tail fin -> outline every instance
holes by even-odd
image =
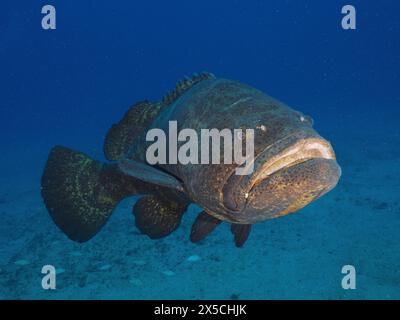
[[[85,242],[95,235],[107,221],[116,205],[122,198],[141,192],[137,179],[126,176],[119,172],[116,165],[103,164],[90,158],[86,155],[61,146],[56,146],[50,152],[42,178],[42,196],[50,215],[56,224],[70,239],[80,242]]]

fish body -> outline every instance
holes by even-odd
[[[133,210],[137,227],[152,238],[158,238],[168,235],[178,227],[183,214],[190,203],[195,203],[203,209],[194,223],[190,237],[193,242],[199,241],[211,232],[223,221],[230,223],[236,245],[241,246],[246,241],[252,224],[295,212],[332,189],[338,182],[341,172],[331,145],[314,130],[311,118],[254,88],[238,81],[216,78],[211,74],[204,73],[182,80],[162,101],[155,103],[143,101],[130,108],[121,121],[113,125],[106,136],[104,148],[106,158],[112,162],[108,164],[101,164],[83,154],[61,147],[56,147],[50,154],[42,180],[42,194],[50,214],[58,226],[73,240],[87,241],[104,225],[116,204],[124,197],[135,194],[145,195],[135,205]],[[148,132],[155,128],[169,133],[171,122],[175,123],[178,131],[193,129],[199,137],[204,129],[230,130],[239,129],[243,130],[251,129],[254,134],[253,156],[246,165],[253,169],[247,174],[239,175],[236,170],[243,164],[221,162],[216,164],[186,163],[171,160],[168,154],[166,162],[152,165],[147,162],[147,151],[153,142],[148,139]],[[186,141],[176,141],[178,151]],[[165,146],[168,150],[173,142],[167,140]],[[225,143],[221,148],[221,154],[224,154]],[[198,140],[198,150],[203,146]]]

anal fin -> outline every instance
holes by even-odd
[[[136,225],[141,232],[147,235],[152,239],[156,239],[164,237],[170,234],[179,227],[183,215],[186,210],[188,203],[181,201],[168,200],[154,195],[148,195],[138,200],[134,207],[133,212],[135,216],[135,221]]]

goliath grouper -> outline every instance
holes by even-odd
[[[193,224],[190,237],[191,241],[198,242],[208,235],[223,221],[230,223],[236,246],[241,247],[248,237],[252,224],[298,211],[330,190],[337,184],[341,171],[330,143],[321,137],[312,127],[311,118],[251,87],[236,81],[215,78],[211,73],[201,73],[180,81],[175,88],[159,102],[139,102],[129,109],[120,122],[113,125],[107,134],[104,145],[105,156],[109,163],[103,163],[93,160],[85,154],[57,145],[50,152],[42,178],[42,194],[46,207],[57,226],[72,240],[82,242],[89,240],[103,227],[115,207],[123,198],[134,195],[143,195],[134,206],[135,223],[139,230],[153,239],[167,236],[179,226],[182,216],[190,203],[195,203],[203,209]],[[146,134],[152,127],[167,130],[169,121],[176,121],[179,129],[190,128],[197,132],[205,128],[231,128],[254,129],[254,160],[252,173],[247,175],[234,174],[238,164],[165,164],[149,165],[145,155],[149,143],[146,139]]]

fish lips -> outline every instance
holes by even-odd
[[[341,175],[341,170],[335,159],[314,158],[280,170],[255,185],[250,192],[244,209],[236,215],[238,220],[245,220],[252,223],[285,215],[296,211],[302,208],[311,202],[317,199],[335,187],[339,180]]]
[[[332,173],[333,181],[338,169],[340,177],[340,169],[335,160],[336,158],[332,148],[328,142],[322,138],[311,128],[304,129],[296,131],[296,130],[268,146],[261,152],[255,156],[254,163],[254,171],[251,175],[240,176],[233,173],[227,181],[223,190],[225,208],[234,216],[241,219],[252,206],[251,203],[254,202],[255,211],[259,211],[263,203],[265,203],[264,208],[270,204],[268,194],[263,195],[259,200],[253,200],[255,191],[259,191],[255,187],[261,188],[263,184],[266,184],[268,180],[283,174],[292,167],[297,167],[297,175],[299,175],[299,169],[303,168],[307,170],[308,165],[312,164],[314,159],[318,162],[326,160],[334,160],[326,162],[332,164],[333,169]],[[280,158],[285,152],[299,148],[302,150],[314,145],[323,148],[325,155],[321,155],[319,151],[315,153],[306,150],[308,158],[301,159],[296,163],[280,168],[278,167],[276,171],[262,178],[265,165],[270,163],[275,158]],[[322,156],[331,159],[320,159]],[[297,182],[294,178],[291,182]],[[306,161],[311,161],[306,165]],[[315,173],[315,177],[319,174]]]
[[[252,164],[253,166],[253,173],[246,175],[237,175],[234,169],[231,175],[227,180],[223,189],[224,205],[227,210],[234,212],[242,211],[246,203],[246,199],[245,195],[248,194],[254,182],[255,177],[262,171],[262,167],[271,159],[280,154],[284,150],[295,144],[299,141],[312,137],[319,137],[311,127],[309,130],[293,130],[288,134],[278,139],[273,143],[260,149],[263,150],[257,154],[256,154]]]

